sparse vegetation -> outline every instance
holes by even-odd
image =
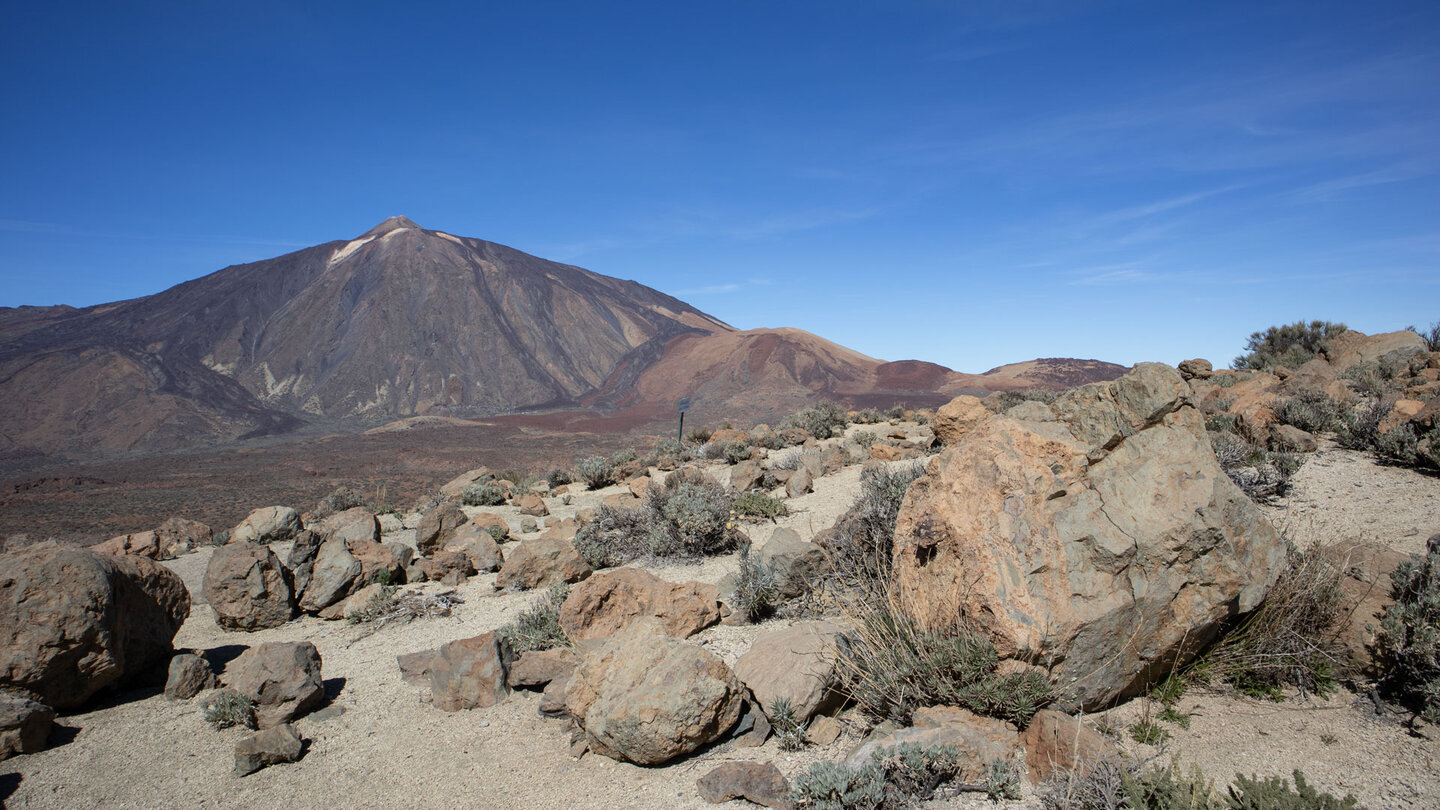
[[[1337,655],[1336,627],[1343,616],[1343,594],[1340,589],[1340,572],[1322,556],[1319,545],[1303,551],[1291,545],[1287,549],[1286,565],[1263,603],[1233,630],[1225,635],[1190,671],[1190,677],[1203,682],[1216,677],[1253,697],[1274,698],[1281,696],[1285,685],[1323,694],[1333,686],[1333,663]]]
[[[1440,351],[1440,321],[1431,322],[1429,328],[1423,331],[1413,326],[1407,327],[1410,331],[1414,331],[1421,336],[1425,343],[1427,350],[1431,352],[1435,352]]]
[[[862,430],[856,432],[853,438],[856,443],[863,449],[867,450],[879,440],[877,434],[868,430]]]
[[[933,705],[961,706],[977,713],[1008,720],[1024,728],[1033,714],[1052,700],[1052,686],[1035,668],[1004,675],[996,673],[999,660],[993,646],[977,635],[954,628],[941,633],[922,628],[910,616],[887,600],[857,601],[849,611],[857,627],[844,654],[838,659],[843,690],[871,717],[907,724],[916,708]]]
[[[1357,810],[1359,806],[1352,795],[1340,800],[1328,793],[1321,793],[1308,784],[1302,772],[1297,769],[1293,772],[1294,786],[1285,777],[1274,777],[1267,779],[1237,775],[1234,783],[1228,790],[1226,802],[1227,810]]]
[[[203,719],[217,729],[239,726],[252,729],[256,727],[253,700],[232,690],[225,689],[218,692],[204,708]]]
[[[572,478],[570,472],[561,468],[553,468],[546,474],[546,481],[552,489],[572,482]]]
[[[542,650],[569,645],[569,641],[559,623],[559,610],[569,592],[569,586],[564,584],[551,587],[530,606],[519,614],[514,621],[500,628],[497,634],[505,638],[516,656],[525,652]]]
[[[463,504],[471,506],[492,506],[501,505],[506,502],[506,496],[504,488],[492,482],[467,485],[462,491],[461,500]]]
[[[614,465],[604,457],[595,456],[580,459],[575,466],[576,476],[586,483],[587,487],[592,490],[601,488],[615,483],[615,474]]]
[[[1222,469],[1232,481],[1253,500],[1262,501],[1288,493],[1291,478],[1305,462],[1302,456],[1287,452],[1270,452],[1248,442],[1235,433],[1223,429],[1209,431],[1212,447]]]
[[[1381,622],[1381,632],[1377,641],[1377,648],[1385,673],[1381,684],[1386,694],[1403,700],[1420,717],[1430,723],[1440,724],[1440,541],[1431,538],[1424,557],[1402,563],[1392,571],[1390,595],[1394,602],[1387,606]]]
[[[1026,390],[1024,391],[1005,391],[993,396],[993,403],[987,397],[987,404],[994,404],[995,413],[1004,413],[1024,402],[1039,402],[1043,404],[1053,403],[1058,396],[1058,392],[1042,390]]]
[[[856,424],[875,424],[886,420],[886,418],[877,408],[866,408],[856,412],[852,420]]]
[[[751,446],[746,442],[731,442],[723,445],[720,450],[721,455],[727,463],[733,465],[750,459],[751,455]]]
[[[817,439],[825,439],[843,433],[848,421],[845,410],[838,404],[831,402],[824,402],[814,407],[806,409],[790,415],[785,422],[785,426],[802,428]]]
[[[738,516],[763,519],[773,521],[777,518],[786,516],[790,514],[788,507],[783,499],[776,498],[757,492],[748,492],[737,495],[733,503],[733,511]]]
[[[667,479],[665,486],[650,486],[643,504],[625,510],[602,506],[597,509],[594,519],[579,529],[574,540],[575,547],[588,564],[596,568],[610,567],[646,557],[709,556],[726,552],[734,548],[739,537],[730,520],[734,495],[703,474],[678,472]]]
[[[808,771],[795,776],[791,797],[795,807],[819,810],[898,810],[914,806],[935,796],[938,790],[954,780],[959,772],[959,753],[954,747],[944,746],[926,749],[908,742],[895,748],[875,752],[870,762],[859,768],[851,768],[842,763],[830,762],[815,763]]]
[[[1169,739],[1169,732],[1152,719],[1145,718],[1129,726],[1130,735],[1136,742],[1147,745],[1157,746]]]
[[[771,721],[773,731],[783,751],[796,751],[802,749],[806,743],[806,728],[798,719],[791,703],[786,697],[778,697],[773,700],[768,708],[768,715]]]
[[[1312,390],[1302,390],[1294,396],[1278,400],[1273,409],[1276,417],[1281,423],[1290,425],[1313,434],[1317,434],[1333,430],[1339,422],[1339,407],[1329,395],[1322,391]]]
[[[464,598],[452,590],[429,594],[423,594],[415,592],[397,593],[392,586],[384,584],[381,591],[383,598],[373,598],[358,615],[358,619],[346,621],[364,626],[364,630],[352,643],[375,633],[392,624],[405,624],[415,620],[448,617],[452,615],[454,607],[464,603]]]
[[[829,542],[835,573],[846,583],[868,589],[889,582],[895,526],[901,503],[911,483],[924,473],[924,465],[918,463],[905,466],[873,466],[865,468],[861,475],[861,492],[855,503],[835,526],[835,535]]]
[[[686,435],[688,439],[692,444],[701,445],[708,443],[713,433],[713,429],[702,427],[694,428]]]
[[[772,614],[779,600],[779,583],[774,566],[752,555],[748,545],[742,545],[739,557],[739,570],[733,595],[734,603],[733,607],[752,622],[760,620]]]
[[[637,452],[632,448],[625,448],[613,454],[610,460],[611,465],[616,467],[637,460],[638,456]]]
[[[1262,332],[1252,333],[1245,346],[1247,353],[1234,359],[1233,368],[1270,371],[1279,366],[1295,369],[1317,356],[1329,340],[1346,331],[1347,327],[1342,323],[1315,320],[1310,322],[1298,322],[1283,326],[1273,326]]]

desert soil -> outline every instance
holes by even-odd
[[[61,718],[55,748],[0,763],[0,800],[10,808],[152,807],[157,808],[346,807],[709,808],[696,794],[695,780],[725,759],[770,760],[791,778],[818,760],[842,758],[859,740],[848,734],[829,746],[784,753],[773,739],[760,748],[738,748],[723,742],[669,766],[642,768],[591,754],[571,758],[569,723],[538,716],[538,693],[517,692],[497,707],[446,714],[430,705],[428,690],[402,682],[394,657],[494,629],[511,620],[539,595],[493,592],[494,575],[476,576],[457,590],[466,600],[451,617],[387,627],[368,635],[365,627],[304,617],[275,629],[249,634],[220,631],[199,596],[208,549],[168,562],[198,598],[175,643],[226,661],[244,647],[267,641],[309,639],[321,651],[330,700],[328,707],[295,723],[311,744],[300,763],[270,767],[243,779],[232,776],[233,746],[243,731],[211,729],[194,701],[169,701],[153,690],[118,694],[107,704]],[[1430,727],[1413,736],[1393,716],[1374,717],[1354,695],[1343,690],[1329,697],[1262,702],[1223,692],[1191,692],[1180,706],[1194,715],[1189,730],[1167,724],[1171,737],[1161,750],[1124,740],[1136,755],[1199,765],[1210,778],[1225,782],[1235,774],[1285,775],[1300,767],[1318,788],[1354,795],[1370,808],[1440,807],[1440,734]],[[1277,523],[1331,542],[1352,538],[1375,539],[1414,552],[1440,527],[1440,479],[1376,465],[1358,454],[1332,449],[1314,455],[1298,475],[1293,496],[1268,509]],[[816,481],[817,491],[790,502],[795,514],[781,521],[807,538],[829,525],[850,505],[858,489],[858,465]],[[756,627],[716,626],[691,639],[733,664],[759,631],[785,622],[776,618]],[[737,567],[734,555],[698,564],[652,567],[667,580],[716,582]],[[1135,701],[1091,719],[1123,730],[1144,711],[1144,701]],[[576,494],[569,505],[546,499],[557,520],[619,488]],[[929,807],[996,807],[982,797],[969,795],[930,802]],[[763,544],[774,527],[753,523],[745,528],[755,542]],[[1024,797],[1001,807],[1039,807],[1035,792],[1027,786]],[[512,507],[503,510],[517,538],[520,521]]]

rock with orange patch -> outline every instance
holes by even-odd
[[[521,514],[537,517],[549,516],[549,511],[543,500],[539,495],[532,493],[527,493],[519,497],[517,505]]]
[[[1229,621],[1259,605],[1284,564],[1284,546],[1274,527],[1218,466],[1188,384],[1171,367],[1147,362],[1115,381],[1069,390],[1048,407],[1035,402],[1028,420],[999,414],[988,418],[935,459],[907,493],[898,518],[893,556],[896,582],[905,606],[924,627],[970,629],[993,643],[1002,658],[1045,663],[1071,701],[1089,710],[1142,690],[1158,676],[1188,662]]]
[[[685,638],[719,621],[721,617],[717,586],[698,582],[671,583],[641,569],[625,567],[595,574],[574,587],[560,608],[559,622],[567,637],[575,642],[608,637],[641,617],[649,616],[660,620],[667,633],[680,638]]]
[[[627,481],[627,487],[632,495],[637,498],[641,498],[645,497],[650,481],[649,476],[638,476]]]
[[[708,442],[715,445],[721,445],[741,442],[749,444],[750,436],[747,432],[735,429],[718,429],[713,432]]]
[[[991,414],[979,398],[968,395],[961,395],[942,406],[936,412],[931,423],[936,440],[943,444],[952,444],[958,441],[977,424]]]
[[[122,535],[92,546],[92,550],[102,553],[118,556],[130,555],[143,557],[154,560],[169,559],[174,555],[163,554],[156,531],[148,531],[134,534]]]
[[[1379,430],[1382,434],[1399,427],[1418,415],[1426,408],[1425,403],[1411,399],[1400,399],[1393,404],[1389,412],[1379,425]]]

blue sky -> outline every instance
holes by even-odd
[[[1432,2],[849,2],[171,3],[8,4],[0,41],[0,304],[90,304],[148,294],[226,266],[360,234],[390,214],[654,286],[742,328],[794,325],[882,359],[923,358],[969,372],[1040,356],[1092,357],[1122,363],[1204,356],[1225,364],[1257,328],[1320,317],[1374,333],[1440,318],[1440,4]]]

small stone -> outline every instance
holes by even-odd
[[[195,654],[183,653],[173,657],[169,665],[168,676],[164,691],[167,698],[174,700],[189,700],[204,690],[215,687],[216,680],[213,672],[205,659]]]
[[[836,718],[829,716],[822,716],[816,718],[811,722],[806,731],[806,739],[815,745],[826,746],[836,741],[842,733],[842,726]]]
[[[292,725],[285,723],[247,736],[238,742],[235,749],[235,775],[243,777],[270,765],[298,761],[304,752],[304,742]]]
[[[790,794],[791,790],[788,781],[774,764],[769,762],[764,763],[732,761],[721,764],[697,780],[697,787],[701,797],[711,803],[720,803],[739,798],[770,808],[791,808]]]

